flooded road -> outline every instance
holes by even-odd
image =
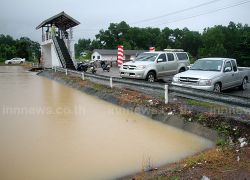
[[[87,179],[112,179],[140,171],[149,163],[154,166],[158,166],[175,161],[210,147],[214,144],[205,139],[160,123],[111,104],[62,85],[56,82],[37,76],[33,73],[25,72],[23,68],[18,66],[0,66],[0,179],[16,180],[37,179],[55,180],[72,179],[76,180]]]

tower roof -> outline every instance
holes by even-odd
[[[64,11],[48,19],[43,21],[41,24],[36,27],[36,29],[40,29],[42,27],[46,27],[46,25],[50,25],[55,24],[56,27],[61,28],[66,30],[72,27],[76,26],[80,24],[81,23],[70,16],[68,15],[67,15]]]

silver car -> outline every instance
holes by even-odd
[[[154,82],[156,79],[160,79],[170,75],[173,75],[179,72],[182,72],[188,69],[187,67],[189,64],[189,58],[187,53],[180,50],[167,50],[169,51],[147,52],[143,53],[136,57],[136,59],[132,61],[123,64],[120,68],[120,76],[122,77],[138,79],[144,79],[150,82]]]
[[[188,71],[182,73],[176,74],[173,78],[172,84],[178,86],[189,87],[204,90],[219,92],[223,90],[235,87],[240,87],[240,89],[244,90],[247,88],[247,84],[249,80],[249,70],[244,69],[240,69],[237,67],[237,63],[235,59],[225,58],[204,58],[196,61]]]

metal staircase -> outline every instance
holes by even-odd
[[[57,52],[58,56],[63,67],[64,68],[70,69],[72,70],[76,70],[75,66],[74,65],[73,61],[70,55],[65,43],[63,39],[61,39],[57,36],[53,36],[52,38]]]

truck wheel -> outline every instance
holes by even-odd
[[[184,67],[183,69],[182,67],[179,71],[179,73],[181,73],[185,71]]]
[[[146,78],[148,82],[152,82],[150,83],[155,82],[155,77],[156,79],[155,74],[154,72],[150,72],[147,74],[147,78]]]
[[[213,91],[214,92],[220,93],[221,91],[221,87],[220,83],[215,83]]]
[[[241,85],[240,86],[241,91],[242,90],[246,90],[247,88],[247,80],[248,79],[244,78]]]

